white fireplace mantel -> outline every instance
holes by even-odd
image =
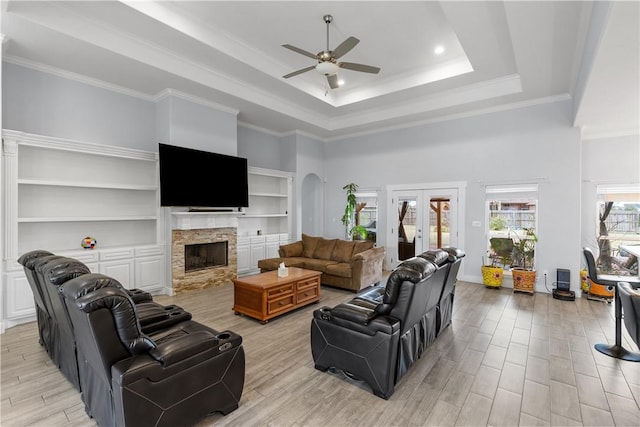
[[[172,212],[171,215],[172,230],[212,229],[213,228],[238,228],[238,216],[243,214],[236,212]]]

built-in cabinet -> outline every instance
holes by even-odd
[[[80,260],[96,273],[103,273],[118,280],[127,288],[137,288],[156,293],[162,292],[171,281],[166,264],[164,211],[159,205],[158,153],[36,135],[8,130],[2,130],[2,186],[4,202],[3,227],[2,278],[5,290],[0,295],[1,318],[0,333],[9,326],[36,318],[33,298],[21,265],[17,263],[18,256],[32,250],[41,249]],[[249,207],[238,213],[238,275],[258,273],[257,263],[260,259],[277,256],[279,246],[289,242],[292,225],[292,173],[252,167],[248,167]],[[83,249],[80,244],[85,237],[93,237],[97,242],[95,249]]]
[[[259,259],[277,257],[279,246],[290,242],[292,222],[292,191],[294,173],[267,169],[248,167],[249,205],[238,218],[237,254],[238,258],[238,275],[254,274],[260,271],[257,266]]]
[[[3,130],[3,192],[5,210],[4,215],[3,279],[7,289],[3,296],[3,327],[34,316],[33,298],[21,266],[16,261],[21,254],[37,249],[47,250],[57,255],[71,256],[85,263],[91,270],[114,277],[128,288],[136,287],[151,291],[160,291],[164,286],[164,246],[161,236],[161,211],[159,207],[158,170],[157,154],[138,150],[48,137],[19,132]],[[81,244],[84,237],[93,237],[97,242],[95,249],[82,249]]]

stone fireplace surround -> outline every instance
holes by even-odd
[[[171,280],[173,293],[178,294],[200,289],[227,284],[237,277],[237,213],[221,212],[172,212],[171,243]],[[226,266],[215,267],[202,270],[185,272],[185,245],[220,242],[228,241],[228,262]]]

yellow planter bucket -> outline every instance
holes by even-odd
[[[501,287],[503,279],[503,269],[500,267],[486,266],[482,266],[481,269],[483,278],[483,282],[485,286],[490,287]]]
[[[589,291],[589,287],[588,274],[586,269],[581,269],[580,272],[581,287],[582,291],[587,292]]]

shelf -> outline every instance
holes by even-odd
[[[157,220],[157,216],[128,216],[124,217],[40,217],[32,217],[18,218],[18,223],[41,223],[64,222],[84,222],[107,221],[142,221]]]
[[[18,179],[18,184],[21,185],[48,186],[63,187],[86,188],[95,188],[106,189],[125,190],[156,191],[158,186],[138,185],[115,184],[78,182],[66,181],[60,181],[36,179]]]
[[[286,194],[272,193],[249,193],[249,196],[260,197],[274,197],[285,198],[290,197]]]
[[[277,217],[286,217],[289,215],[287,214],[245,214],[239,217],[240,218],[258,218]]]

